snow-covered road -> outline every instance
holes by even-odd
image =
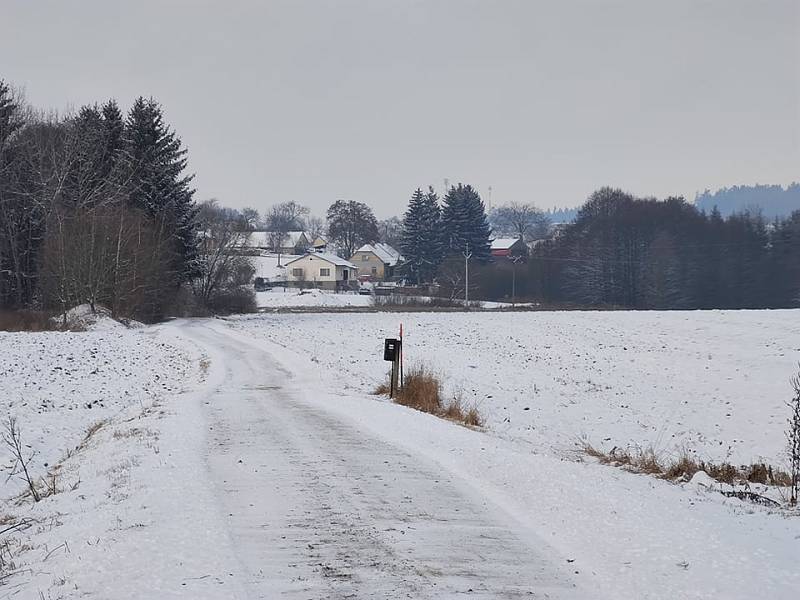
[[[210,471],[229,530],[233,549],[244,573],[240,580],[248,598],[445,598],[467,594],[473,598],[590,598],[593,594],[579,589],[565,561],[555,562],[559,554],[466,483],[422,455],[397,446],[326,409],[309,394],[309,390],[263,350],[222,326],[207,321],[182,323],[180,333],[205,349],[211,358],[211,385],[205,402],[208,413],[208,458]]]

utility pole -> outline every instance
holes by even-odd
[[[469,247],[469,242],[465,242],[465,251],[463,254],[465,258],[465,307],[468,308],[469,306],[469,259],[471,258],[472,254]]]
[[[512,268],[512,307],[515,307],[515,288],[516,268],[517,264],[521,261],[522,257],[520,256],[511,256]]]

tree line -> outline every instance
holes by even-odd
[[[695,205],[700,209],[709,212],[716,207],[723,217],[746,211],[763,214],[765,218],[772,219],[778,218],[783,219],[788,217],[795,211],[800,210],[800,183],[793,182],[786,187],[778,185],[767,185],[759,184],[752,186],[743,185],[722,188],[713,192],[707,190],[695,196]]]
[[[651,198],[637,198],[618,189],[603,188],[593,194],[579,211],[575,221],[562,229],[559,234],[535,247],[528,265],[526,284],[528,294],[550,302],[564,302],[593,306],[603,305],[636,308],[692,309],[697,308],[773,308],[800,306],[800,210],[786,219],[769,222],[758,213],[746,211],[725,217],[716,208],[707,214],[681,198],[668,198],[662,201]]]
[[[60,312],[78,304],[105,305],[117,315],[152,321],[161,318],[171,307],[183,285],[201,274],[203,266],[198,251],[198,221],[190,175],[185,175],[186,151],[176,133],[165,123],[161,106],[152,99],[137,98],[125,116],[114,101],[82,108],[74,115],[62,116],[34,111],[7,83],[0,81],[0,308],[36,307]]]
[[[572,222],[551,228],[551,216],[530,203],[510,203],[487,212],[478,192],[464,183],[448,188],[441,200],[433,188],[414,190],[404,215],[378,221],[369,205],[351,200],[335,200],[322,220],[294,201],[275,204],[262,217],[256,209],[233,210],[212,201],[197,204],[186,167],[186,148],[164,118],[161,106],[155,100],[138,97],[125,115],[114,101],[82,107],[76,114],[61,116],[34,111],[10,85],[0,81],[0,309],[37,308],[60,313],[80,303],[109,306],[115,316],[154,321],[196,302],[212,310],[253,308],[252,292],[243,290],[253,276],[253,267],[240,250],[252,230],[267,229],[278,247],[288,231],[304,230],[313,237],[324,236],[348,259],[362,244],[386,241],[405,255],[400,274],[417,285],[437,285],[447,295],[463,294],[464,260],[473,265],[471,297],[497,300],[508,296],[513,284],[517,297],[557,304],[643,308],[702,308],[783,307],[800,305],[800,211],[782,220],[767,221],[759,212],[743,211],[726,216],[716,209],[706,212],[680,198],[640,198],[608,187],[593,193]],[[497,237],[519,238],[532,247],[526,264],[491,257],[491,240]]]

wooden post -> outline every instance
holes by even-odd
[[[391,377],[390,386],[390,398],[393,398],[396,390],[398,389],[397,383],[398,373],[398,361],[396,357],[392,364]]]
[[[400,333],[399,338],[400,342],[399,355],[399,362],[400,384],[400,388],[404,387],[403,359],[403,326],[401,322],[400,327]]]

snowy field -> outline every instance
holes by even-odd
[[[672,454],[684,448],[697,453],[699,458],[746,463],[762,459],[774,464],[784,464],[784,431],[788,414],[785,404],[790,395],[789,379],[800,361],[800,311],[600,312],[466,313],[260,315],[233,319],[231,326],[285,347],[284,353],[299,353],[336,376],[331,380],[344,389],[369,392],[386,377],[387,364],[382,361],[383,338],[396,336],[401,322],[405,328],[405,364],[424,363],[441,373],[450,392],[460,394],[467,403],[477,405],[495,434],[527,442],[538,451],[565,452],[582,436],[598,447],[637,445]]]
[[[276,287],[270,290],[256,293],[257,306],[262,309],[279,308],[321,308],[354,307],[364,308],[374,306],[373,295],[361,295],[354,292],[335,293],[331,291],[316,289],[302,289],[287,287]],[[485,301],[472,303],[474,306],[485,309],[505,309],[513,307],[511,303],[501,302],[489,302]],[[400,301],[406,299],[419,303],[425,303],[432,300],[428,297],[400,297]],[[521,303],[516,306],[530,306],[530,304]]]
[[[84,332],[0,333],[0,417],[16,417],[32,477],[38,481],[43,498],[38,504],[20,494],[28,487],[18,475],[6,480],[14,460],[6,447],[1,447],[0,526],[0,598],[52,600],[66,598],[137,598],[143,577],[155,577],[158,582],[180,578],[180,565],[205,560],[208,554],[187,555],[187,547],[209,547],[223,533],[215,529],[211,518],[203,531],[194,531],[195,520],[204,520],[203,508],[213,505],[212,490],[198,489],[202,478],[203,427],[186,407],[180,420],[176,419],[177,408],[185,405],[186,389],[199,385],[205,376],[201,353],[172,336],[168,328],[129,328],[108,319],[101,319]],[[5,529],[14,524],[24,525],[20,531]],[[49,496],[50,484],[57,492]]]
[[[512,589],[562,599],[796,599],[800,588],[800,570],[796,566],[800,518],[728,497],[704,487],[702,478],[678,485],[575,459],[574,440],[582,435],[598,445],[651,444],[667,453],[685,445],[707,458],[781,463],[789,377],[800,360],[800,320],[796,311],[737,311],[729,312],[666,312],[273,314],[176,322],[134,330],[104,320],[85,333],[0,333],[0,388],[6,412],[17,416],[37,474],[55,474],[58,493],[35,504],[17,497],[23,486],[17,478],[3,484],[0,523],[31,519],[30,528],[1,537],[0,600],[83,598],[102,600],[199,599],[299,598],[506,597],[493,591]],[[367,394],[385,375],[381,340],[394,336],[403,322],[408,363],[432,364],[447,380],[448,391],[477,404],[489,423],[485,432],[473,431]]]
[[[354,293],[337,293],[316,289],[303,289],[278,287],[271,290],[262,292],[256,292],[256,299],[258,307],[264,309],[274,308],[313,307],[325,308],[336,307],[368,307],[372,305],[372,297],[368,295],[361,295]]]
[[[38,454],[32,463],[35,475],[40,475],[74,449],[93,425],[116,418],[131,411],[142,411],[166,394],[177,391],[189,371],[190,366],[183,352],[154,335],[153,330],[128,328],[109,320],[102,320],[96,330],[84,332],[0,333],[0,413],[4,421],[9,416],[16,417],[24,442]],[[21,483],[13,478],[2,490],[19,488]],[[9,466],[5,460],[0,465],[0,478]]]

